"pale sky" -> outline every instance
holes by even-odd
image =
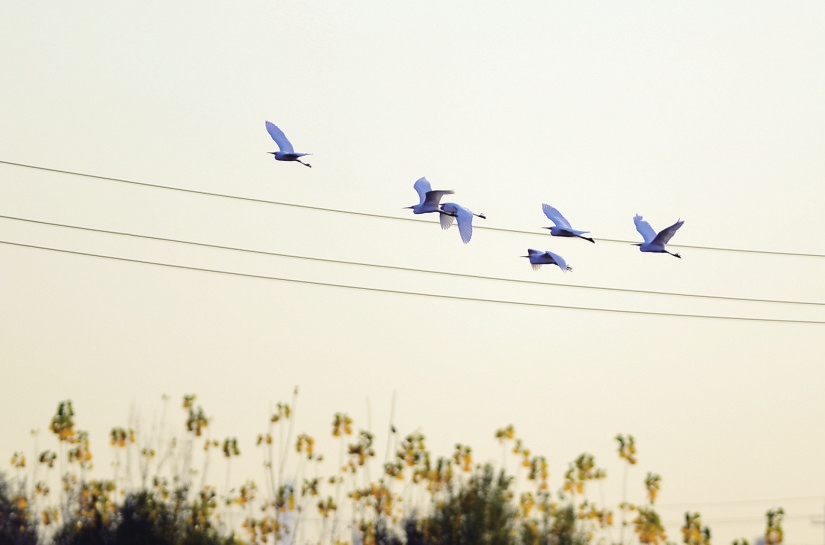
[[[328,433],[334,412],[350,413],[357,429],[371,425],[383,456],[393,392],[398,433],[423,432],[434,455],[450,455],[456,442],[472,445],[478,461],[501,459],[494,430],[512,423],[527,446],[550,460],[551,488],[557,490],[570,460],[588,451],[608,470],[604,496],[613,507],[620,501],[621,469],[613,438],[618,432],[636,436],[640,462],[630,473],[631,501],[642,501],[642,481],[649,470],[662,475],[661,513],[675,542],[684,510],[700,511],[720,544],[761,534],[767,507],[785,506],[787,545],[822,544],[824,526],[811,521],[825,505],[825,240],[825,4],[817,2],[352,2],[5,3],[0,10],[0,161],[248,198],[411,219],[415,179],[425,175],[437,189],[455,189],[454,201],[486,214],[468,246],[430,216],[417,223],[164,190],[0,164],[0,215],[11,217],[293,255],[534,282],[518,283],[277,257],[98,233],[0,218],[0,356],[3,368],[1,460],[32,447],[29,429],[41,428],[40,448],[54,448],[46,427],[60,400],[73,400],[78,428],[90,430],[100,477],[110,477],[108,431],[136,414],[147,429],[157,419],[163,394],[171,395],[169,424],[182,424],[182,394],[196,393],[216,438],[236,436],[244,453],[233,475],[259,477],[260,458],[253,445],[274,404],[300,387],[295,429],[317,437],[329,457],[336,451]],[[149,265],[14,246],[8,242],[255,275],[419,293],[576,307],[567,309],[354,290]],[[642,253],[625,242],[640,242],[631,218],[638,212],[659,230],[682,218],[686,222],[671,242],[684,258]],[[264,119],[278,124],[314,167],[274,161]],[[549,237],[541,202],[553,204],[598,242]],[[562,254],[574,270],[566,274],[551,266],[534,273],[524,258],[528,247]],[[784,304],[570,288],[582,286],[809,303]],[[701,318],[601,312],[580,307],[705,316]],[[807,254],[814,257],[685,248],[678,245]],[[713,319],[706,316],[776,319],[790,322]]]

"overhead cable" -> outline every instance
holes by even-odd
[[[62,174],[165,190],[220,198],[318,211],[390,220],[423,223],[429,223],[419,219],[315,206],[264,199],[184,188],[117,178],[8,161],[0,160],[1,164]],[[825,254],[797,252],[790,252],[719,247],[679,244],[672,244],[669,246],[690,249],[783,256],[825,258]],[[473,226],[477,229],[509,233],[535,235],[535,232],[505,228],[484,226]],[[596,238],[601,242],[633,244],[633,241],[605,238]]]
[[[653,295],[744,302],[759,303],[825,306],[825,303],[793,300],[769,299],[683,293],[587,285],[565,284],[554,282],[545,282],[481,275],[370,263],[359,262],[290,254],[200,242],[111,230],[44,221],[0,214],[0,219],[4,219],[83,231],[151,240],[208,248],[285,258],[399,271],[509,283],[559,287],[567,288]]]
[[[255,274],[175,264],[115,256],[28,244],[4,240],[0,240],[0,244],[81,256],[185,270],[211,273],[231,276],[293,283],[297,284],[338,288],[361,291],[389,294],[424,297],[436,299],[499,304],[538,308],[548,308],[633,315],[739,321],[752,322],[821,325],[825,325],[825,321],[720,315],[710,315],[661,312],[565,305],[462,296],[371,287],[315,281]]]

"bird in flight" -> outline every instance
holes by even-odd
[[[549,251],[543,251],[532,249],[528,249],[528,255],[520,257],[529,258],[531,265],[534,270],[538,270],[543,265],[556,265],[563,271],[572,271],[572,267],[568,266],[565,260],[559,255]]]
[[[592,243],[596,243],[591,237],[582,236],[590,231],[573,229],[569,221],[555,208],[547,204],[542,204],[542,209],[545,215],[554,223],[554,227],[544,227],[550,230],[551,236],[570,237],[579,237]]]
[[[311,167],[311,165],[300,160],[299,158],[311,154],[307,153],[296,153],[291,143],[281,129],[269,121],[265,122],[267,131],[278,146],[279,151],[275,152],[267,152],[274,155],[274,158],[279,161],[296,161],[307,167]]]
[[[442,197],[448,194],[453,194],[454,190],[432,190],[430,182],[424,177],[417,180],[414,184],[414,188],[419,196],[420,202],[416,205],[405,207],[405,209],[412,209],[415,214],[440,212],[439,204]]]
[[[633,244],[639,246],[640,251],[645,252],[667,253],[677,258],[681,258],[680,254],[667,251],[665,246],[685,221],[679,220],[672,225],[662,230],[657,234],[648,222],[644,220],[642,216],[635,214],[634,221],[637,231],[641,234],[644,239],[644,243]]]
[[[466,244],[471,240],[472,234],[472,222],[474,216],[479,218],[486,219],[486,215],[473,213],[471,210],[456,203],[443,203],[440,208],[440,222],[442,229],[449,229],[453,222],[453,218],[457,221],[458,227],[462,241]]]

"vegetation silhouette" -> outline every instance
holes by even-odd
[[[586,545],[593,543],[616,545],[670,545],[655,506],[663,482],[659,475],[649,471],[644,481],[645,501],[637,505],[626,501],[628,468],[638,462],[634,436],[616,435],[619,458],[627,462],[623,477],[619,540],[613,539],[614,510],[594,502],[588,494],[590,484],[608,477],[591,453],[583,453],[570,463],[556,494],[549,488],[549,468],[545,456],[533,454],[511,425],[498,429],[493,436],[502,446],[501,467],[474,462],[472,447],[457,443],[451,456],[432,457],[419,430],[400,438],[392,423],[384,462],[376,473],[375,435],[367,430],[357,430],[349,414],[335,413],[330,433],[338,448],[336,469],[324,476],[321,472],[323,457],[317,450],[316,440],[305,432],[292,437],[297,388],[290,403],[279,402],[255,444],[263,457],[263,489],[251,480],[233,488],[230,471],[233,459],[241,456],[243,442],[232,436],[221,440],[210,436],[210,418],[192,394],[183,397],[184,423],[174,433],[165,433],[165,422],[146,437],[132,428],[112,427],[108,441],[115,458],[113,479],[90,478],[95,464],[88,432],[77,429],[71,400],[61,401],[48,427],[57,443],[56,449],[38,450],[31,465],[22,451],[13,453],[10,474],[0,474],[0,545],[135,545],[147,543],[162,545],[318,544],[409,545]],[[681,534],[684,545],[710,545],[710,528],[702,525],[699,513],[686,512]],[[782,545],[784,512],[781,507],[766,512],[765,542],[769,545]],[[207,481],[211,458],[224,457],[225,483],[221,492]],[[518,466],[514,474],[507,474],[508,458]],[[287,471],[287,460],[293,458],[294,471]],[[50,492],[55,481],[59,481],[58,494]],[[634,532],[625,539],[625,526]],[[743,538],[733,545],[748,545]],[[140,484],[130,484],[136,474]]]

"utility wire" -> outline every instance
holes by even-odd
[[[756,499],[734,500],[717,500],[693,502],[665,503],[657,503],[657,507],[666,508],[677,508],[695,506],[703,507],[705,506],[720,505],[764,504],[768,503],[777,504],[790,502],[809,501],[820,501],[825,500],[825,495],[815,495],[811,496],[802,496]]]
[[[635,315],[727,320],[752,322],[825,325],[825,321],[734,316],[689,314],[592,307],[586,307],[485,298],[481,298],[400,290],[296,279],[182,265],[99,254],[0,240],[0,244],[88,257],[151,265],[184,270],[221,274],[230,276],[287,282],[306,285],[330,287],[379,293],[417,296],[438,299],[503,304],[537,308],[549,308]]]
[[[710,516],[702,515],[702,521],[703,525],[727,524],[734,523],[738,523],[756,521],[763,521],[763,524],[766,516],[757,516],[759,515],[736,517],[717,518]],[[809,514],[791,515],[783,515],[783,521],[810,519],[811,515]],[[673,519],[669,520],[664,520],[665,524],[674,525],[684,523],[684,519]]]
[[[294,259],[409,272],[520,284],[535,285],[580,289],[681,297],[744,302],[825,306],[825,303],[817,302],[753,298],[670,292],[600,286],[567,284],[526,280],[425,269],[341,260],[281,253],[177,239],[59,223],[0,214],[0,219],[4,219],[49,226],[113,235],[129,237],[217,249]]]
[[[251,202],[335,213],[382,219],[421,223],[430,223],[418,219],[314,206],[227,194],[162,185],[78,172],[0,160],[0,164],[88,178],[179,192]],[[689,249],[785,256],[825,258],[825,254],[774,251],[677,244],[673,243],[668,246]],[[535,235],[535,232],[505,228],[484,226],[478,225],[473,228],[500,232]],[[597,238],[601,242],[633,244],[633,241],[604,238]]]

